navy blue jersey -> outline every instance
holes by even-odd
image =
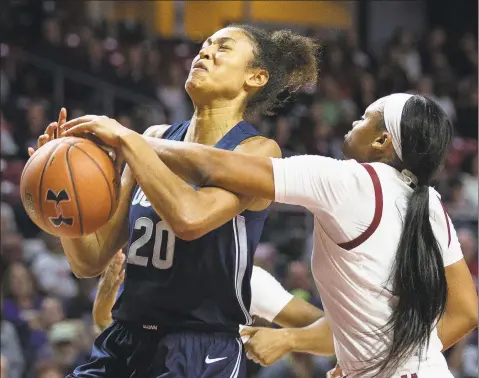
[[[249,310],[251,299],[250,279],[251,279],[254,252],[259,242],[268,210],[255,212],[245,211],[224,225],[193,241],[185,241],[177,238],[155,211],[139,186],[135,187],[131,200],[129,214],[129,241],[127,251],[127,263],[124,289],[113,309],[113,317],[118,320],[139,323],[145,328],[218,332],[227,332],[238,333],[238,324],[252,324]],[[231,151],[246,139],[259,135],[258,131],[243,120],[227,133],[214,147]],[[183,140],[190,122],[170,126],[163,137],[172,140]]]

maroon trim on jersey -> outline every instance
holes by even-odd
[[[448,218],[448,215],[444,205],[438,196],[438,199],[441,205],[444,212],[445,220],[446,220],[448,235],[448,247],[450,246],[451,240],[451,233],[450,226]]]
[[[372,180],[374,189],[375,197],[375,211],[373,219],[371,223],[367,229],[361,234],[356,238],[348,242],[338,244],[338,246],[346,250],[350,250],[356,248],[367,240],[375,231],[379,225],[382,217],[383,209],[383,194],[381,184],[378,176],[376,172],[372,166],[368,164],[361,164],[367,171],[370,176]]]

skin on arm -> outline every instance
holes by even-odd
[[[140,135],[134,133],[121,137],[122,151],[138,182],[155,210],[170,226],[178,237],[187,240],[193,240],[219,227],[246,209],[255,210],[262,210],[271,203],[261,198],[241,196],[216,187],[207,187],[196,190],[175,174],[185,176],[185,171],[177,161],[167,161],[165,166],[157,155],[157,154]],[[276,143],[272,140],[261,138],[252,138],[237,148],[247,156],[262,155],[264,159],[270,160],[267,156],[280,157],[280,150]],[[155,138],[148,138],[152,140],[160,140]],[[168,167],[172,167],[172,173]]]
[[[99,275],[105,268],[111,258],[118,249],[122,248],[127,241],[127,233],[125,227],[127,227],[127,214],[131,192],[135,183],[134,178],[127,167],[124,171],[121,178],[121,184],[118,207],[115,213],[108,223],[95,233],[77,238],[60,238],[65,254],[67,257],[72,271],[77,277],[82,278],[93,277]],[[67,112],[65,108],[61,108],[59,115],[58,122],[51,123],[46,129],[44,133],[38,139],[38,149],[49,141],[58,137],[58,130],[66,123],[67,117]],[[34,153],[34,149],[29,147],[28,152],[30,156]]]
[[[124,279],[124,268],[125,256],[121,249],[113,258],[104,273],[100,280],[93,306],[93,311],[92,311],[94,323],[100,330],[103,330],[111,324],[112,320],[111,311],[115,303],[120,286]]]
[[[300,328],[285,328],[281,329],[261,328],[246,328],[241,331],[241,336],[246,336],[250,338],[245,345],[246,350],[250,358],[264,366],[270,365],[282,358],[286,354],[292,352],[301,352],[325,356],[329,356],[334,355],[334,342],[332,331],[325,317],[322,317],[312,324],[306,327]]]
[[[463,258],[457,262],[444,268],[448,287],[448,292],[446,308],[445,312],[439,321],[437,327],[439,337],[443,345],[443,350],[446,350],[456,343],[472,330],[478,327],[478,297],[468,266]]]
[[[284,328],[296,328],[309,326],[324,316],[324,312],[304,300],[294,297],[291,300],[273,320],[274,323]]]
[[[103,272],[111,259],[118,250],[124,247],[128,240],[128,213],[131,196],[135,181],[128,167],[127,166],[122,174],[118,208],[109,222],[93,234],[73,239],[61,238],[62,245],[71,267],[73,273],[80,278],[95,277]]]
[[[177,142],[152,138],[146,138],[149,144],[165,164],[173,169],[179,175],[189,182],[204,186],[217,186],[238,194],[267,199],[271,201],[275,200],[275,190],[272,163],[270,157],[246,154],[243,150],[230,151],[222,150],[194,143]],[[271,157],[280,157],[277,150]],[[272,145],[267,148],[273,150]],[[275,149],[279,149],[276,144]]]

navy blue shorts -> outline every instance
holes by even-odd
[[[246,361],[244,349],[240,339],[230,335],[213,333],[185,332],[170,333],[166,334],[158,331],[132,328],[115,321],[97,337],[93,345],[90,361],[78,368],[66,378],[214,378],[246,378]]]

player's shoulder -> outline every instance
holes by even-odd
[[[280,148],[276,141],[272,139],[261,136],[254,136],[243,141],[235,150],[236,151],[251,154],[278,158],[282,157],[282,153]]]
[[[143,135],[146,136],[158,138],[162,138],[162,137],[167,130],[168,130],[171,125],[167,124],[163,124],[159,125],[153,125],[147,128]]]

